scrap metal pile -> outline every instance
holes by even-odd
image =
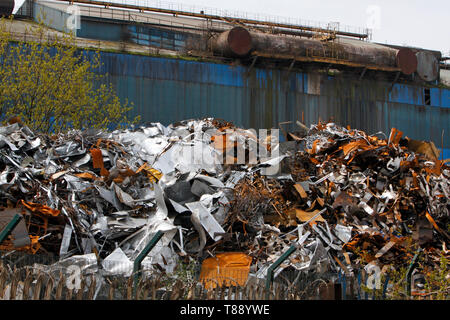
[[[331,123],[314,125],[300,136],[289,133],[290,142],[276,144],[275,130],[269,136],[257,137],[253,131],[236,128],[232,124],[212,119],[179,122],[166,127],[158,123],[132,130],[105,132],[91,130],[55,135],[37,135],[18,123],[0,127],[0,223],[2,230],[17,212],[24,217],[1,246],[0,250],[29,252],[34,254],[51,253],[61,258],[55,266],[79,265],[94,272],[101,270],[105,274],[131,276],[133,262],[157,231],[164,231],[163,237],[141,264],[145,270],[172,272],[178,263],[190,257],[199,260],[225,252],[242,252],[252,258],[250,272],[260,278],[265,277],[267,268],[293,244],[299,248],[277,272],[287,267],[306,271],[323,272],[330,270],[350,272],[371,263],[383,266],[399,266],[411,260],[411,247],[416,244],[424,248],[429,264],[437,264],[441,253],[447,254],[450,201],[450,167],[433,156],[413,152],[400,132],[393,129],[389,138],[340,127]],[[236,153],[244,156],[241,164]]]

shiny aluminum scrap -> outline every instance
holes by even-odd
[[[142,263],[142,268],[148,272],[163,270],[170,274],[182,260],[193,259],[198,261],[225,252],[240,252],[251,257],[250,276],[265,278],[268,267],[295,243],[298,249],[276,270],[275,277],[286,269],[323,273],[331,270],[350,273],[374,263],[381,268],[407,263],[414,245],[424,246],[431,262],[436,262],[441,252],[448,256],[449,190],[450,169],[446,162],[440,160],[433,144],[411,140],[394,128],[388,138],[379,134],[369,135],[359,130],[341,127],[332,123],[312,125],[310,129],[301,124],[302,134],[292,133],[287,136],[295,140],[280,143],[278,157],[267,161],[267,156],[274,147],[271,136],[261,139],[249,130],[237,128],[230,123],[213,119],[181,121],[166,127],[158,123],[136,129],[107,132],[88,130],[55,135],[37,135],[19,123],[0,127],[0,182],[2,214],[19,209],[27,215],[53,213],[45,216],[45,228],[32,231],[29,223],[12,233],[6,248],[11,251],[34,242],[33,253],[48,252],[60,257],[60,261],[49,268],[56,272],[71,264],[79,265],[85,272],[130,276],[133,269],[133,261],[159,230],[165,234]],[[279,174],[264,175],[262,169],[280,164]],[[245,156],[244,164],[237,161],[236,150],[241,150]],[[265,152],[253,159],[248,155],[257,149]]]

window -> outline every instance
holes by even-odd
[[[425,88],[424,91],[424,104],[427,105],[431,105],[431,97],[430,90],[429,88]]]

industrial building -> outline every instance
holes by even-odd
[[[314,26],[290,22],[232,16],[223,12],[195,12],[176,7],[166,8],[132,5],[125,1],[113,1],[26,0],[15,16],[17,26],[42,19],[51,32],[74,32],[78,45],[93,54],[89,49],[99,49],[104,66],[98,72],[108,74],[107,80],[114,84],[120,99],[127,99],[135,104],[134,113],[140,115],[143,122],[158,122],[169,124],[183,119],[209,117],[222,118],[244,127],[256,129],[278,127],[284,122],[287,129],[295,130],[295,121],[299,120],[308,125],[322,121],[332,120],[341,125],[359,128],[369,133],[383,132],[388,135],[393,126],[412,139],[433,141],[442,151],[443,158],[450,158],[450,98],[448,58],[439,51],[374,43],[371,39],[370,30],[345,27],[338,24]],[[72,4],[78,5],[80,17],[76,30],[68,30],[68,21],[73,17]],[[18,27],[16,36],[26,37],[25,31]]]

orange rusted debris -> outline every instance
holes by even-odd
[[[396,129],[397,128],[392,128],[391,131],[389,139],[389,143],[393,143],[394,145],[398,145],[400,141],[402,136],[403,136],[403,132]]]
[[[319,197],[317,197],[316,200],[318,204],[322,207],[324,207],[325,203],[323,199]]]
[[[161,178],[163,174],[159,171],[149,166],[148,163],[144,163],[136,172],[136,174],[137,174],[143,171],[145,172],[149,180],[153,183],[154,183],[158,182]],[[128,172],[131,174],[129,175],[134,175],[134,171],[130,170],[126,172]]]
[[[94,169],[100,169],[100,175],[103,176],[108,176],[109,174],[109,172],[104,166],[103,158],[102,153],[100,149],[92,148],[90,150],[92,156],[93,166]]]
[[[41,246],[39,240],[42,236],[46,235],[48,226],[48,218],[60,216],[60,211],[56,209],[53,209],[45,205],[28,202],[21,200],[17,203],[27,210],[31,211],[32,217],[28,214],[25,213],[24,209],[21,209],[24,217],[26,229],[28,233],[28,237],[30,238],[30,244],[19,247],[15,247],[11,238],[11,234],[0,246],[0,250],[5,250],[9,251],[14,250],[27,252],[33,254],[37,253]]]
[[[42,204],[33,203],[29,202],[25,202],[24,200],[20,200],[19,203],[29,210],[34,213],[39,213],[45,216],[47,216],[56,217],[60,215],[60,210],[54,209]]]
[[[438,232],[442,233],[442,231],[437,224],[433,218],[429,213],[428,210],[425,214],[425,215],[427,219],[433,226]]]
[[[341,147],[341,148],[343,151],[345,156],[346,156],[350,153],[356,150],[369,150],[374,148],[373,146],[369,146],[365,140],[358,140],[349,143]]]
[[[440,155],[440,151],[438,150],[433,142],[429,142],[417,140],[409,139],[411,138],[406,137],[408,150],[425,155],[427,158],[433,161],[437,161],[438,160]]]
[[[96,176],[88,172],[84,172],[76,174],[75,175],[75,176],[83,179],[96,180],[97,178]]]
[[[219,253],[214,257],[208,258],[203,261],[200,276],[200,281],[204,284],[206,288],[211,289],[222,286],[244,286],[247,281],[251,263],[252,263],[252,258],[243,253],[229,252],[227,253]]]
[[[92,156],[93,166],[94,169],[99,169],[104,167],[103,158],[102,153],[100,149],[92,148],[90,151]]]
[[[312,211],[314,212],[309,212],[296,208],[292,211],[296,213],[295,214],[298,220],[302,222],[306,222],[310,220],[312,220],[309,222],[316,222],[318,221],[323,222],[326,220],[320,215],[321,214],[317,215],[320,211],[318,210]],[[318,216],[314,218],[315,214],[316,215]]]
[[[294,186],[297,191],[300,195],[302,199],[306,199],[307,198],[307,194],[301,185],[302,184],[295,184]]]
[[[228,150],[232,149],[237,146],[237,142],[236,141],[232,141],[228,135],[224,134],[225,135],[216,135],[212,137],[211,136],[211,140],[214,142],[214,148],[219,151],[223,153],[224,153]]]
[[[0,246],[0,250],[5,251],[13,251],[13,250],[22,252],[26,252],[32,254],[36,254],[39,250],[41,246],[39,242],[38,241],[40,237],[39,236],[35,236],[29,235],[30,240],[30,244],[20,247],[15,247],[9,236],[8,239],[4,240]]]

